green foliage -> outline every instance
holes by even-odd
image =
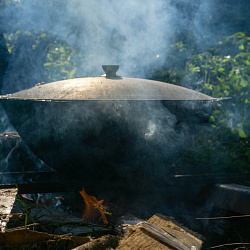
[[[153,77],[156,79],[176,84],[181,83],[185,86],[202,92],[209,95],[217,98],[222,97],[234,97],[230,101],[218,106],[210,118],[211,128],[204,128],[205,132],[200,134],[193,146],[184,157],[186,163],[194,167],[202,167],[208,171],[250,171],[250,147],[249,143],[250,131],[250,110],[249,106],[250,100],[250,52],[249,50],[250,40],[244,33],[240,32],[233,35],[226,37],[215,46],[209,50],[202,53],[197,53],[187,54],[187,51],[195,52],[195,50],[189,49],[187,45],[179,42],[172,46],[173,51],[178,51],[177,55],[182,55],[184,63],[171,65],[166,71],[162,72],[158,71]]]
[[[26,227],[28,220],[28,208],[26,204],[20,199],[17,199],[17,202],[18,200],[23,207],[24,209],[24,211],[23,211],[25,215],[25,219],[24,224]]]
[[[250,87],[250,50],[249,52],[250,37],[248,37],[244,34],[240,32],[226,38],[224,42],[220,44],[216,51],[217,55],[214,55],[212,51],[201,54],[195,55],[187,62],[187,75],[191,75],[194,76],[196,81],[203,81],[202,92],[210,95],[214,97],[235,97],[231,108],[226,114],[227,118],[226,119],[224,111],[218,113],[219,116],[218,123],[236,124],[232,128],[232,130],[238,132],[240,138],[246,138],[250,136],[249,132],[250,128],[249,123],[249,107],[250,95],[249,91]],[[223,55],[222,49],[229,46],[234,55]],[[233,121],[236,117],[235,112],[241,112],[241,118],[237,122]]]
[[[46,54],[46,59],[42,70],[44,73],[44,77],[43,82],[51,82],[59,80],[69,79],[74,78],[76,72],[75,51],[72,47],[69,46],[65,43],[56,38],[52,37],[45,33],[34,32],[19,30],[14,33],[5,33],[4,35],[8,49],[10,55],[18,46],[18,40],[21,36],[26,38],[26,39],[30,38],[33,42],[32,49],[32,53],[38,56],[37,49],[38,53],[41,46]]]
[[[248,92],[250,84],[250,52],[249,50],[250,38],[241,33],[237,33],[234,35],[226,38],[224,43],[221,42],[219,46],[216,51],[217,54],[214,54],[213,51],[209,51],[202,54],[195,55],[188,61],[186,65],[187,69],[187,75],[192,75],[196,81],[203,80],[203,92],[213,96],[214,97],[241,97],[241,100],[248,102],[249,93]],[[223,55],[223,46],[230,47],[233,55]],[[232,47],[234,49],[232,52]]]
[[[48,55],[47,53],[46,63],[44,64],[46,76],[46,81],[51,82],[61,79],[69,79],[74,78],[76,71],[75,62],[71,59],[73,58],[75,53],[73,49],[73,48],[70,47],[56,40],[53,43],[49,44]]]

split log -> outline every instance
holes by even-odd
[[[192,231],[176,222],[173,218],[167,217],[160,214],[157,214],[152,217],[146,222],[141,222],[136,225],[129,230],[117,249],[121,250],[130,249],[182,249],[180,250],[200,249],[202,245],[203,241],[202,236]]]
[[[17,188],[12,188],[10,189],[0,189],[0,222],[1,232],[4,232],[6,228],[7,224],[9,220],[10,214],[12,210],[14,203],[16,199],[16,196],[18,192]]]

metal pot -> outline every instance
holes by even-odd
[[[188,147],[193,135],[197,134],[200,124],[208,121],[209,114],[214,106],[225,99],[217,99],[189,89],[167,83],[149,80],[132,78],[123,78],[116,75],[119,66],[113,65],[102,66],[106,72],[105,76],[73,79],[37,85],[35,87],[12,94],[1,96],[1,100],[9,119],[23,139],[38,156],[49,165],[57,170],[72,176],[81,178],[86,185],[92,185],[98,182],[100,187],[111,180],[125,181],[132,176],[138,176],[142,173],[160,175],[169,173],[167,167],[180,152]]]

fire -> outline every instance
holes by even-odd
[[[83,198],[86,204],[85,210],[84,210],[82,218],[85,219],[85,218],[94,217],[94,216],[96,213],[96,209],[101,213],[102,219],[105,224],[109,224],[108,223],[107,219],[102,209],[101,208],[102,203],[103,205],[104,200],[102,200],[98,201],[95,196],[91,196],[87,194],[84,188],[82,186],[82,191],[79,191],[79,192]]]
[[[27,194],[21,194],[22,197],[28,200],[33,201],[35,201],[31,198],[27,197]]]

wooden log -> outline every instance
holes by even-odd
[[[101,237],[97,239],[93,239],[89,242],[78,247],[73,249],[74,250],[98,250],[115,249],[118,245],[118,237],[116,236],[107,235],[102,237]]]
[[[66,249],[71,249],[73,247],[84,244],[90,241],[89,237],[64,236],[54,235],[42,232],[32,231],[28,229],[11,229],[13,230],[9,230],[4,233],[0,233],[0,246],[4,247],[4,249],[17,249],[16,247],[18,246],[18,249],[64,249],[62,247],[54,248],[50,246],[52,248],[42,248],[42,246],[47,246],[51,245],[52,242],[54,247],[55,246],[56,246],[55,242],[59,242],[62,241]],[[67,244],[68,245],[72,246],[69,248],[67,248]],[[20,247],[23,245],[25,247]]]
[[[0,222],[1,232],[5,232],[7,224],[9,220],[10,214],[13,206],[16,199],[16,196],[18,192],[17,188],[11,188],[9,189],[0,189]]]
[[[203,243],[203,237],[196,233],[192,232],[192,231],[176,222],[173,218],[167,217],[160,214],[157,214],[152,217],[146,222],[141,222],[136,225],[129,230],[117,249],[121,250],[130,249],[180,249],[184,250],[193,249],[200,249]]]

